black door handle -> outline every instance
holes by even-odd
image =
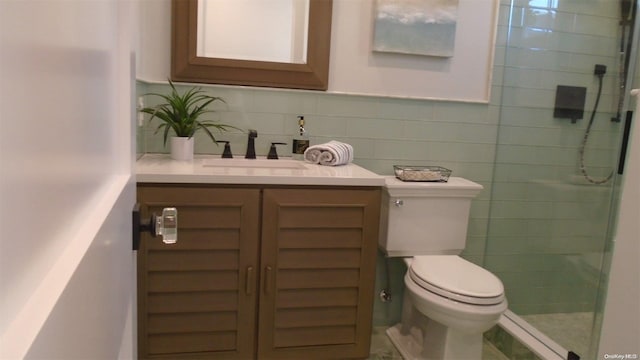
[[[163,242],[166,244],[174,244],[177,240],[177,209],[172,207],[164,208],[160,217],[153,213],[148,220],[141,219],[140,210],[140,203],[135,203],[132,213],[132,250],[139,250],[141,237],[141,232],[149,232],[153,237],[162,236]]]
[[[628,144],[633,116],[633,111],[627,111],[623,133],[623,137],[620,150],[618,169],[617,174],[623,175],[626,158]]]

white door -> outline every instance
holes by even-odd
[[[0,0],[0,359],[111,359],[135,357],[135,307],[134,254],[131,250],[131,211],[135,198],[133,120],[134,116],[135,62],[135,2],[118,0]]]

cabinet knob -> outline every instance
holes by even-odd
[[[404,205],[404,201],[401,199],[397,199],[394,201],[394,205],[397,207],[402,207]]]

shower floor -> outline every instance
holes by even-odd
[[[543,314],[521,315],[520,317],[527,321],[531,325],[540,331],[566,349],[574,352],[582,357],[586,357],[589,351],[594,315],[592,312],[578,312],[576,313],[559,313]]]

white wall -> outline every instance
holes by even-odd
[[[167,81],[170,75],[171,45],[171,0],[154,0],[152,1],[141,1],[139,4],[140,43],[137,67],[137,75],[138,79],[152,82],[157,81]]]
[[[372,52],[374,1],[333,0],[333,14],[329,85],[328,92],[388,96],[408,98],[442,99],[475,102],[489,102],[497,21],[498,1],[488,0],[460,0],[459,5],[454,54],[453,58]]]
[[[44,358],[113,359],[119,356],[133,357],[132,317],[135,300],[132,296],[134,267],[130,238],[131,210],[135,197],[132,142],[133,92],[135,88],[134,50],[132,44],[133,2],[113,0],[107,1],[0,1],[0,185],[0,359]],[[117,203],[119,211],[111,212]]]
[[[73,233],[78,230],[82,220],[75,217],[78,209],[88,208],[95,188],[109,179],[106,175],[114,163],[110,154],[115,138],[108,120],[114,117],[114,108],[108,106],[114,95],[113,70],[110,50],[114,42],[114,35],[109,32],[114,17],[110,2],[96,2],[83,6],[74,6],[73,2],[26,2],[2,1],[0,25],[2,52],[0,107],[2,114],[0,149],[2,206],[0,216],[1,235],[3,250],[0,256],[2,318],[0,322],[0,333],[29,297],[34,286],[39,283],[68,244]]]
[[[454,58],[448,58],[408,55],[372,53],[373,8],[374,0],[333,0],[332,37],[328,93],[342,93],[389,96],[405,98],[449,99],[472,102],[488,102],[490,94],[498,4],[498,0],[460,0],[458,25]],[[166,0],[143,1],[141,14],[143,57],[139,74],[140,79],[150,81],[165,81],[170,73],[170,2]]]

